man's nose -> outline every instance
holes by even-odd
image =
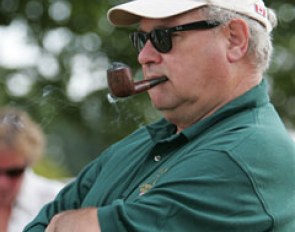
[[[152,63],[157,63],[161,62],[161,53],[160,53],[155,49],[150,40],[147,40],[146,44],[144,46],[140,52],[139,52],[138,56],[138,60],[141,65]]]
[[[10,185],[11,181],[11,179],[7,176],[3,174],[0,173],[0,190],[3,189],[4,189],[8,186]]]

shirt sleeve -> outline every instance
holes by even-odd
[[[66,186],[61,190],[53,201],[45,205],[34,219],[24,228],[23,232],[43,232],[49,223],[52,217],[60,212],[68,210],[81,208],[82,202],[98,176],[104,161],[106,153],[103,154],[96,160],[92,162],[82,170],[78,177]]]
[[[230,231],[243,232],[268,231],[272,225],[271,217],[266,212],[262,202],[254,188],[249,177],[241,167],[225,153],[213,151],[202,151],[202,153],[188,156],[182,160],[178,160],[176,164],[169,169],[148,192],[138,197],[135,201],[121,200],[114,201],[113,204],[99,209],[98,214],[102,232],[121,232],[134,231],[138,232],[149,231],[160,231],[164,232],[179,231],[190,231],[199,232],[213,231],[226,232]]]

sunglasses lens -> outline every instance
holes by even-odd
[[[130,34],[130,38],[134,47],[136,48],[139,53],[142,50],[146,43],[148,39],[151,39],[151,41],[153,45],[157,50],[158,51],[162,53],[166,53],[170,51],[172,47],[171,35],[170,34],[167,30],[157,29],[152,31],[150,32],[152,33],[138,32],[134,32]]]
[[[162,53],[166,53],[170,51],[172,47],[171,34],[166,30],[160,29],[156,29],[151,32],[151,40],[153,45],[158,51]]]
[[[25,169],[26,168],[15,168],[13,169],[9,169],[5,171],[5,173],[8,177],[12,178],[16,178],[19,177],[24,173]]]
[[[146,33],[142,32],[134,32],[130,34],[130,38],[134,47],[135,47],[138,52],[140,52],[143,48],[145,44],[148,39],[148,35]]]

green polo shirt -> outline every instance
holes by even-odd
[[[295,232],[295,147],[268,97],[266,83],[264,82],[228,104],[212,115],[177,134],[175,126],[163,119],[155,123],[139,129],[121,141],[113,145],[85,168],[75,181],[62,190],[53,202],[45,206],[36,218],[23,231],[43,231],[52,216],[61,211],[94,206],[98,207],[98,215],[102,232],[203,232],[212,231],[261,232],[266,231]]]

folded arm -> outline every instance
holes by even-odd
[[[56,215],[53,217],[45,231],[46,232],[67,232],[65,231],[74,232],[86,231],[89,232],[101,232],[100,228],[97,215],[97,208],[83,208],[85,209],[71,210],[65,211]]]

